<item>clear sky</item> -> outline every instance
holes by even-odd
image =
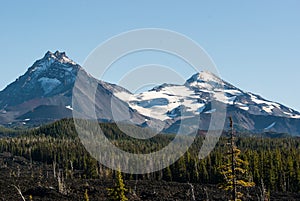
[[[0,64],[1,68],[0,81],[0,90],[24,73],[35,60],[41,58],[48,50],[53,51],[57,50],[65,51],[70,58],[81,64],[92,50],[106,39],[122,32],[140,28],[160,28],[169,29],[183,34],[194,40],[204,48],[214,60],[223,79],[244,90],[259,94],[268,99],[279,102],[300,111],[300,95],[299,91],[300,81],[300,1],[278,1],[274,0],[264,1],[179,1],[158,0],[144,1],[137,0],[119,1],[78,1],[74,0],[70,1],[64,0],[38,1],[2,1],[0,9],[0,23],[1,29],[0,46]],[[187,78],[191,75],[187,73]]]

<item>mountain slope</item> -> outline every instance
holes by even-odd
[[[6,108],[10,106],[14,106],[36,98],[51,97],[63,92],[70,95],[70,91],[75,80],[77,72],[81,67],[68,58],[64,53],[57,52],[53,53],[47,52],[43,58],[35,62],[28,70],[25,74],[21,76],[14,82],[6,87],[0,94],[0,108]]]
[[[43,58],[37,61],[29,68],[25,74],[21,76],[14,82],[7,86],[4,90],[0,92],[0,124],[23,124],[38,125],[68,117],[72,117],[72,101],[73,89],[76,78],[79,72],[87,82],[94,82],[97,84],[96,99],[95,105],[97,116],[104,121],[112,121],[113,118],[109,106],[113,95],[112,91],[127,91],[124,89],[116,85],[97,80],[84,71],[82,67],[67,57],[65,53],[56,51],[55,53],[47,52]],[[134,111],[128,112],[137,119],[146,119]],[[119,105],[126,105],[128,104],[116,98]]]
[[[182,113],[191,118],[200,116],[200,130],[207,130],[212,113],[216,113],[220,112],[216,108],[212,107],[212,101],[215,101],[227,108],[227,116],[232,116],[235,120],[237,127],[242,130],[247,130],[257,132],[267,131],[284,132],[295,134],[300,134],[300,113],[292,109],[278,103],[270,101],[252,93],[245,92],[230,84],[224,81],[215,75],[209,72],[202,72],[194,75],[182,85],[164,84],[156,87],[151,90],[138,94],[126,94],[126,92],[115,93],[116,96],[123,100],[128,102],[130,106],[142,114],[153,118],[157,118],[163,121],[168,121],[170,125],[166,130],[169,132],[176,132],[182,118]]]
[[[119,86],[95,79],[80,66],[66,56],[64,52],[55,51],[55,53],[47,52],[43,58],[37,61],[29,68],[27,72],[0,92],[0,124],[5,125],[9,124],[39,125],[72,116],[74,110],[77,112],[81,111],[85,118],[93,118],[91,114],[95,111],[97,119],[102,122],[123,121],[127,123],[133,123],[142,127],[149,127],[161,131],[171,133],[177,133],[184,120],[184,131],[194,130],[193,122],[199,123],[199,130],[208,130],[213,115],[222,117],[222,108],[227,108],[227,116],[232,116],[238,129],[253,132],[263,132],[268,131],[300,135],[300,113],[279,103],[267,100],[252,93],[243,91],[209,72],[196,73],[182,85],[163,84],[141,94],[134,94]],[[95,83],[97,87],[94,96],[89,90]],[[75,86],[76,79],[83,83],[80,87]],[[74,99],[74,91],[77,95]]]

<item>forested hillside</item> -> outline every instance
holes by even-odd
[[[29,161],[28,168],[21,170],[17,168],[5,169],[8,165],[4,157],[0,158],[0,167],[2,172],[7,171],[6,177],[22,177],[23,172],[31,172],[32,177],[52,177],[61,172],[63,178],[82,179],[110,179],[114,178],[115,172],[101,165],[93,158],[89,154],[82,145],[76,134],[72,120],[62,120],[52,124],[35,129],[21,132],[17,138],[0,138],[0,153],[23,157]],[[272,195],[276,192],[283,192],[300,193],[300,138],[292,137],[277,138],[261,137],[249,137],[244,136],[236,139],[236,145],[241,151],[240,158],[250,164],[245,167],[251,181],[255,183],[254,190],[248,196],[254,198],[253,192],[259,193],[264,189],[267,193]],[[198,160],[198,153],[204,139],[204,135],[199,135],[187,153],[171,166],[160,171],[149,174],[141,175],[135,175],[127,174],[123,175],[126,181],[133,180],[144,180],[187,183],[218,186],[224,179],[219,168],[226,162],[225,158],[227,146],[227,137],[223,136],[211,154],[203,160]],[[160,135],[148,140],[140,140],[131,138],[122,133],[115,124],[101,124],[102,130],[111,141],[116,145],[125,150],[136,153],[147,153],[160,149],[165,146],[173,139],[174,135]],[[32,169],[33,164],[39,164],[40,167],[46,167],[47,171],[41,169],[40,174]],[[6,133],[3,128],[1,133]]]

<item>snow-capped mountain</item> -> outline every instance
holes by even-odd
[[[25,74],[21,76],[14,82],[6,87],[0,94],[0,108],[5,109],[10,106],[17,105],[36,98],[46,97],[50,97],[55,95],[63,91],[69,91],[71,88],[75,80],[77,72],[81,67],[64,55],[66,54],[58,52],[54,52],[56,53],[47,52],[42,59],[36,61],[28,70]]]
[[[119,86],[95,79],[90,75],[79,65],[67,57],[65,53],[56,51],[55,53],[47,52],[43,58],[37,61],[29,68],[27,72],[0,92],[0,124],[4,125],[13,124],[39,125],[67,117],[72,117],[73,110],[77,112],[76,100],[72,100],[74,90],[85,99],[79,100],[90,104],[83,105],[82,111],[86,111],[86,118],[91,111],[91,104],[95,105],[96,114],[99,121],[124,121],[134,123],[142,127],[149,127],[172,133],[177,133],[183,119],[186,123],[185,128],[193,127],[187,123],[199,118],[199,130],[208,130],[212,115],[218,115],[222,113],[221,108],[225,108],[228,116],[232,116],[237,128],[254,132],[272,131],[300,135],[300,113],[279,103],[267,100],[252,93],[243,91],[209,72],[202,72],[194,75],[181,85],[169,84],[165,83],[150,90],[139,94],[133,94]],[[98,84],[94,98],[86,93],[92,83]],[[77,76],[81,75],[81,81],[85,84],[80,88],[76,88],[75,83]],[[113,117],[112,104],[118,113],[118,119]]]
[[[222,80],[211,73],[207,72],[202,72],[194,75],[189,79],[188,79],[184,85],[178,85],[164,84],[154,88],[151,90],[139,94],[129,95],[125,92],[115,93],[116,96],[124,100],[128,97],[130,106],[146,116],[151,116],[162,120],[171,119],[180,116],[179,109],[183,107],[193,115],[197,115],[205,113],[211,113],[215,111],[213,108],[208,109],[207,104],[212,100],[216,100],[229,106],[232,106],[254,115],[269,115],[288,118],[300,118],[300,113],[290,108],[284,106],[278,103],[266,100],[259,96],[249,92],[245,92]]]
[[[218,112],[217,108],[213,108],[211,102],[216,100],[220,104],[224,104],[227,109],[227,114],[233,117],[237,125],[242,129],[259,132],[264,131],[268,131],[285,132],[295,134],[300,134],[300,113],[292,109],[275,102],[266,100],[258,95],[249,92],[245,92],[237,88],[229,83],[224,81],[210,72],[202,72],[194,75],[190,78],[182,85],[164,84],[156,87],[151,90],[138,94],[129,94],[125,92],[114,93],[116,96],[125,101],[134,109],[144,115],[164,121],[172,122],[170,126],[166,130],[170,132],[174,131],[179,128],[175,126],[177,121],[180,121],[183,110],[185,116],[195,117],[200,115],[200,129],[207,130],[208,126],[207,122],[211,113]]]
[[[300,113],[292,109],[275,102],[266,100],[258,95],[249,92],[245,92],[222,80],[211,73],[207,72],[201,72],[203,73],[198,73],[192,76],[185,84],[186,87],[191,89],[195,91],[195,94],[199,94],[200,98],[203,93],[208,93],[213,98],[228,105],[247,111],[251,114],[258,115],[269,115],[281,117],[292,118],[300,118]]]
[[[36,61],[27,71],[24,75],[20,76],[16,81],[7,86],[4,90],[0,92],[0,124],[27,124],[36,125],[67,117],[72,117],[72,96],[74,84],[79,70],[87,82],[96,82],[98,86],[96,96],[96,100],[102,100],[95,103],[97,115],[102,121],[112,121],[112,116],[109,107],[111,96],[113,96],[112,91],[127,91],[121,87],[95,79],[85,72],[83,68],[67,57],[65,53],[57,51],[54,53],[48,51],[42,59]],[[120,100],[118,101],[121,103],[127,105]],[[131,113],[135,113],[133,110]]]

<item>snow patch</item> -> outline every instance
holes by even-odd
[[[195,81],[199,81],[202,82],[200,81],[211,82],[222,83],[222,80],[212,73],[207,71],[203,71],[203,72],[196,74],[191,78]]]
[[[190,83],[190,86],[195,87],[201,89],[202,89],[211,90],[209,91],[213,90],[213,86],[208,83],[202,82],[195,82],[197,81]]]
[[[44,93],[45,95],[49,93],[54,89],[62,83],[57,79],[55,78],[51,78],[43,77],[37,80],[41,83],[41,85],[42,89],[43,87]]]
[[[44,60],[39,63],[33,68],[31,72],[35,72],[35,74],[36,76],[40,74],[40,73],[44,71],[53,63],[54,63],[54,59],[48,58],[48,59],[44,61]]]
[[[268,113],[272,113],[272,109],[274,109],[274,106],[263,106],[262,109]]]
[[[205,105],[197,109],[197,112],[202,113],[203,111],[206,107]]]
[[[238,96],[243,95],[243,92],[240,91],[235,89],[226,89],[225,88],[224,93],[226,93],[230,94],[234,96]]]
[[[243,109],[243,110],[248,111],[249,110],[249,106],[245,104],[237,102],[236,104],[238,108]]]
[[[69,105],[64,107],[66,107],[66,108],[73,111],[73,108]]]
[[[274,122],[265,128],[264,129],[264,130],[268,130],[275,126],[276,124],[276,122]]]
[[[239,108],[243,110],[248,111],[249,109],[249,107],[247,106],[240,106]]]
[[[0,111],[2,114],[6,114],[8,112],[5,110],[0,110]]]
[[[231,106],[234,102],[237,96],[227,96],[223,93],[225,92],[219,91],[221,92],[217,92],[213,94],[213,97],[218,101],[222,102],[226,104],[231,104]]]
[[[53,55],[53,53],[51,53],[50,58],[55,59],[53,60],[57,60],[61,63],[69,63],[75,65],[76,65],[76,63],[67,57],[64,52],[60,52],[56,51]]]
[[[76,65],[76,63],[67,57],[63,56],[65,57],[62,57],[59,61],[63,63],[69,63],[73,65]]]
[[[216,109],[212,109],[203,113],[207,114],[210,114],[216,112]]]
[[[300,118],[300,115],[298,115],[286,112],[282,112],[287,115],[291,118]]]
[[[259,104],[264,104],[268,105],[273,106],[274,109],[274,106],[280,108],[280,105],[277,103],[265,100],[259,99],[256,95],[249,93],[251,97],[251,100],[256,103]]]

